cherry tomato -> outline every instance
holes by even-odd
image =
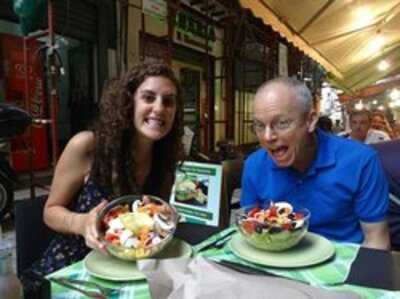
[[[249,234],[253,233],[255,231],[256,227],[255,223],[251,221],[243,221],[242,223],[242,227],[244,231],[245,231]]]
[[[254,217],[255,214],[261,210],[261,209],[257,207],[252,209],[248,212],[248,216],[250,217]]]

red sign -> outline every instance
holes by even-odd
[[[0,36],[0,43],[2,54],[5,83],[5,100],[15,104],[29,111],[33,118],[43,118],[45,115],[45,103],[43,73],[41,66],[38,59],[38,49],[40,45],[37,41],[33,40],[29,41],[28,46],[28,67],[25,69],[23,47],[23,38],[15,36],[2,34]],[[19,172],[25,171],[29,170],[29,145],[32,141],[33,156],[33,169],[37,170],[47,168],[49,165],[47,128],[42,125],[33,125],[32,132],[33,135],[31,140],[29,133],[13,138],[11,146],[12,151],[11,158],[14,169]],[[25,107],[25,76],[26,70],[28,73],[29,98],[28,105],[30,107]]]

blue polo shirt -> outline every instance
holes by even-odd
[[[249,156],[245,163],[242,180],[241,205],[246,206],[256,205],[268,206],[270,201],[288,201],[296,208],[304,207],[310,210],[311,214],[309,230],[333,240],[356,243],[362,243],[363,237],[360,222],[370,223],[384,221],[389,202],[388,193],[388,185],[379,159],[376,152],[369,146],[347,139],[342,138],[317,130],[317,140],[318,146],[316,159],[305,173],[301,173],[291,168],[279,168],[265,150],[261,149]]]

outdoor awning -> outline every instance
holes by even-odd
[[[372,84],[383,78],[400,73],[400,0],[303,0],[299,1],[287,0],[240,0],[242,7],[250,9],[256,17],[261,18],[265,24],[269,25],[297,47],[323,66],[329,73],[329,78],[338,85],[348,90],[355,91]],[[388,68],[382,71],[378,69],[378,64],[384,60],[388,63]]]

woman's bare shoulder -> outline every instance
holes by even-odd
[[[93,158],[95,139],[93,132],[87,131],[82,131],[71,138],[63,151],[57,164],[57,169],[61,171],[68,171],[72,170],[74,174],[80,173],[84,176],[89,171]]]
[[[91,131],[82,131],[75,135],[71,138],[67,145],[66,150],[71,150],[75,152],[86,153],[86,154],[90,153],[94,150],[95,144],[95,137],[93,132]]]

